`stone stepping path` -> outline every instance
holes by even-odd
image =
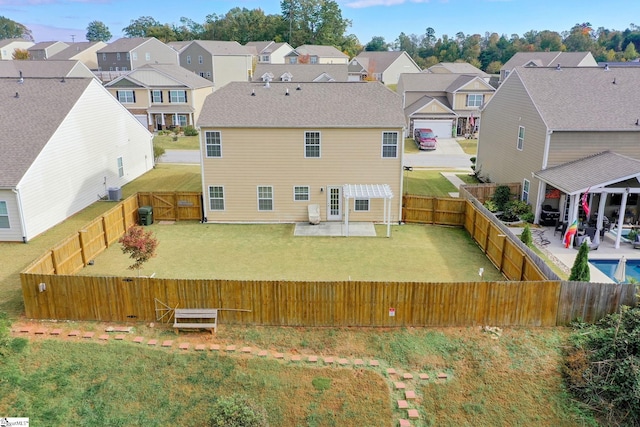
[[[103,332],[98,335],[93,331],[70,330],[65,332],[62,328],[54,328],[14,325],[11,333],[24,336],[32,333],[35,337],[56,338],[63,337],[80,338],[87,342],[96,339],[106,345],[113,337],[113,341],[129,342],[169,350],[177,349],[184,353],[191,351],[200,352],[217,352],[224,353],[229,356],[241,357],[252,356],[263,358],[271,357],[284,363],[306,364],[308,366],[325,366],[346,369],[373,369],[381,373],[389,385],[392,394],[397,403],[396,411],[397,425],[404,427],[411,427],[413,422],[420,423],[420,411],[413,406],[419,406],[420,397],[413,388],[420,383],[431,381],[441,383],[451,379],[451,375],[445,372],[428,373],[424,372],[402,372],[392,367],[384,367],[380,361],[373,359],[366,361],[360,358],[349,358],[328,356],[288,354],[253,348],[248,346],[237,347],[233,345],[208,344],[198,343],[192,346],[189,342],[181,342],[175,345],[173,340],[148,339],[143,336],[133,335],[133,327],[115,326],[106,328],[105,332],[116,332],[113,336]]]

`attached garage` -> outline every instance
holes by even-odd
[[[451,119],[433,119],[429,120],[423,119],[413,119],[413,125],[412,129],[429,128],[433,130],[437,137],[442,138],[452,138],[453,120]]]

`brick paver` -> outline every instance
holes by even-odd
[[[161,346],[164,347],[171,347],[173,345],[173,341],[171,340],[166,340],[162,342]]]
[[[422,373],[418,375],[421,380],[429,380],[430,378],[428,374]]]
[[[97,338],[100,340],[107,341],[109,338],[110,337],[106,334],[102,334]]]
[[[206,349],[206,345],[204,344],[197,344],[195,347],[195,351],[204,351]]]
[[[210,346],[210,350],[213,351],[219,351],[221,347],[219,346],[221,345],[213,344]]]
[[[242,347],[241,352],[244,353],[251,353],[252,349],[251,347]]]
[[[406,387],[406,385],[402,382],[395,382],[394,385],[395,389],[399,390],[407,388]]]
[[[124,340],[125,336],[126,335],[120,334],[119,334],[114,337],[115,340]]]
[[[314,363],[318,361],[318,357],[316,356],[309,356],[307,359],[308,362]]]
[[[410,421],[405,419],[400,419],[399,422],[399,426],[402,427],[410,427],[411,425]]]
[[[140,336],[138,336],[133,339],[134,344],[135,343],[142,343],[144,340],[144,338]]]
[[[419,413],[417,409],[409,409],[408,412],[408,418],[412,419],[416,419],[419,418]]]
[[[93,338],[94,334],[95,336],[94,332],[87,332],[82,335],[83,338],[88,339]]]
[[[261,357],[265,357],[269,354],[268,353],[266,350],[262,350],[258,352],[258,356]]]
[[[50,333],[50,335],[61,335],[62,331],[61,329],[53,329]]]
[[[412,374],[410,373],[404,373],[403,375],[403,379],[408,380],[410,380],[414,378]]]
[[[80,334],[80,331],[78,330],[73,330],[69,332],[68,335],[68,336],[72,337],[81,335]]]
[[[188,350],[190,346],[190,344],[188,343],[180,343],[179,345],[179,349],[184,350]]]
[[[416,399],[417,397],[415,391],[409,390],[408,389],[405,393],[405,398],[408,400]]]
[[[387,374],[391,375],[395,375],[397,373],[395,369],[393,368],[388,368],[387,370]]]
[[[147,345],[151,346],[155,346],[158,342],[158,340],[154,339],[152,339],[147,342]]]
[[[398,400],[397,403],[399,409],[408,409],[409,407],[408,402],[405,400]]]

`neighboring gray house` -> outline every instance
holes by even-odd
[[[591,52],[565,52],[554,51],[550,52],[518,52],[501,67],[499,83],[503,82],[512,70],[516,67],[555,67],[559,65],[561,67],[594,67],[598,65]]]
[[[482,110],[482,125],[479,136],[476,170],[481,177],[497,183],[522,182],[523,193],[519,197],[530,203],[539,220],[544,204],[561,210],[564,220],[573,221],[579,214],[578,199],[588,188],[593,212],[599,211],[613,220],[627,212],[630,222],[639,221],[638,197],[630,198],[628,210],[622,207],[620,193],[640,193],[634,173],[640,174],[640,168],[630,171],[626,157],[640,161],[640,68],[566,68],[516,67]],[[617,192],[619,197],[599,197],[602,194]],[[614,155],[600,155],[609,149]]]
[[[0,79],[0,91],[5,94],[0,101],[3,118],[0,122],[0,235],[0,241],[28,241],[107,195],[109,187],[121,187],[151,169],[154,162],[151,134],[94,78],[25,78],[21,81],[13,77]]]
[[[82,62],[74,60],[48,60],[45,62],[35,62],[19,60],[13,60],[9,61],[0,61],[0,77],[8,77],[18,79],[21,77],[25,79],[30,78],[57,78],[84,77],[95,78],[94,74]]]
[[[285,64],[285,55],[294,50],[287,42],[278,43],[271,41],[259,41],[257,42],[248,42],[245,46],[250,49],[252,49],[252,53],[257,59],[257,64]]]
[[[121,38],[111,43],[97,51],[98,71],[131,71],[145,64],[179,64],[178,53],[171,47],[153,37],[145,38]]]
[[[490,75],[481,70],[474,66],[466,62],[441,62],[434,65],[425,70],[425,72],[433,73],[458,74],[463,74],[476,75],[480,76],[484,78],[489,78]]]
[[[348,79],[346,64],[320,64],[311,66],[307,64],[257,64],[253,81],[286,82],[346,82]]]
[[[251,49],[241,45],[235,41],[223,41],[197,40],[192,42],[180,51],[180,65],[185,68],[213,82],[215,90],[232,81],[250,81],[253,74],[254,57]]]
[[[45,42],[39,42],[32,46],[27,49],[29,53],[29,59],[34,60],[45,60],[49,59],[54,55],[66,49],[69,45],[66,43],[58,41],[49,41]]]
[[[349,61],[349,57],[345,54],[333,46],[315,45],[301,45],[286,55],[285,56],[285,62],[289,64],[296,64],[300,63],[313,64],[347,64]]]
[[[479,126],[479,110],[493,96],[495,89],[482,76],[463,74],[425,73],[401,74],[396,90],[403,98],[403,105],[408,124],[411,131],[415,128],[430,128],[440,137],[452,137],[452,135],[462,135],[474,132]]]
[[[48,60],[76,60],[81,62],[91,70],[98,70],[97,51],[107,46],[106,42],[98,41],[93,42],[83,42],[73,43],[63,50],[51,56]]]
[[[408,54],[404,51],[363,51],[349,62],[349,81],[374,80],[379,81],[387,85],[397,84],[399,79],[400,74],[416,73],[420,73],[422,70]]]
[[[0,60],[13,60],[13,53],[18,49],[23,50],[27,50],[35,44],[34,42],[28,40],[20,39],[4,39],[0,41]]]

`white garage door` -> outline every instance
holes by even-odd
[[[135,118],[147,128],[148,128],[148,122],[147,115],[134,115]]]
[[[452,119],[440,119],[438,120],[414,120],[413,125],[413,129],[424,128],[429,128],[433,130],[436,135],[440,138],[452,138]]]

